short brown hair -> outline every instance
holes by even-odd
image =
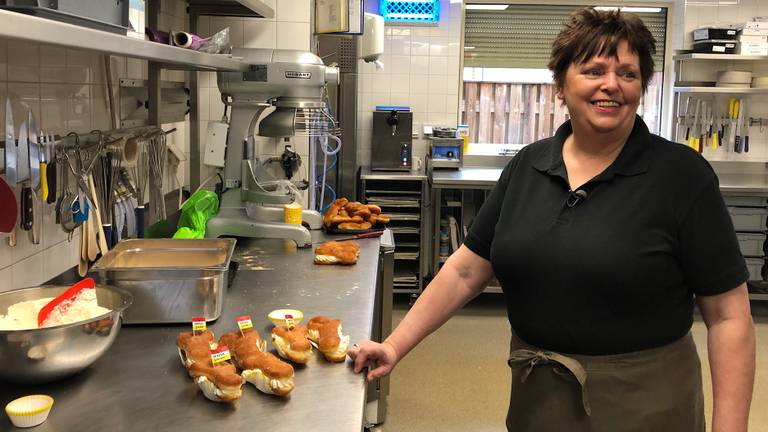
[[[627,41],[630,50],[638,55],[640,68],[643,92],[645,92],[654,71],[654,63],[653,56],[656,52],[656,41],[651,33],[639,17],[633,14],[622,13],[618,10],[601,11],[590,7],[577,10],[571,14],[570,19],[553,43],[550,60],[547,67],[553,72],[555,83],[558,89],[562,89],[565,79],[565,74],[572,63],[584,63],[596,56],[612,56],[617,57],[617,49],[620,42]]]

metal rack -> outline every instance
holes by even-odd
[[[401,293],[420,294],[423,288],[423,281],[429,270],[429,253],[430,249],[429,210],[430,203],[427,178],[425,174],[402,173],[373,173],[367,170],[361,175],[363,199],[366,203],[379,205],[384,213],[391,217],[388,227],[395,237],[393,293]]]

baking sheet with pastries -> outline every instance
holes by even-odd
[[[365,204],[355,201],[350,201],[346,198],[339,198],[334,201],[323,216],[323,226],[328,232],[351,233],[361,233],[370,232],[377,229],[382,229],[386,224],[390,222],[390,217],[382,212],[381,208],[377,205],[373,204]]]

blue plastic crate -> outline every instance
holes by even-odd
[[[439,22],[439,0],[418,0],[414,1],[396,0],[380,0],[380,13],[383,17],[385,21],[404,22]]]

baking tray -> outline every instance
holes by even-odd
[[[346,229],[341,229],[329,227],[324,226],[323,229],[326,233],[331,234],[359,234],[379,231],[383,231],[387,228],[384,226],[380,226],[375,228],[365,229],[354,229],[350,230]]]
[[[226,293],[230,262],[236,241],[232,239],[133,239],[122,241],[97,262],[91,270],[100,282],[122,288],[132,293],[134,297],[133,307],[124,314],[124,324],[189,323],[193,317],[203,316],[207,321],[216,320],[221,314]]]

